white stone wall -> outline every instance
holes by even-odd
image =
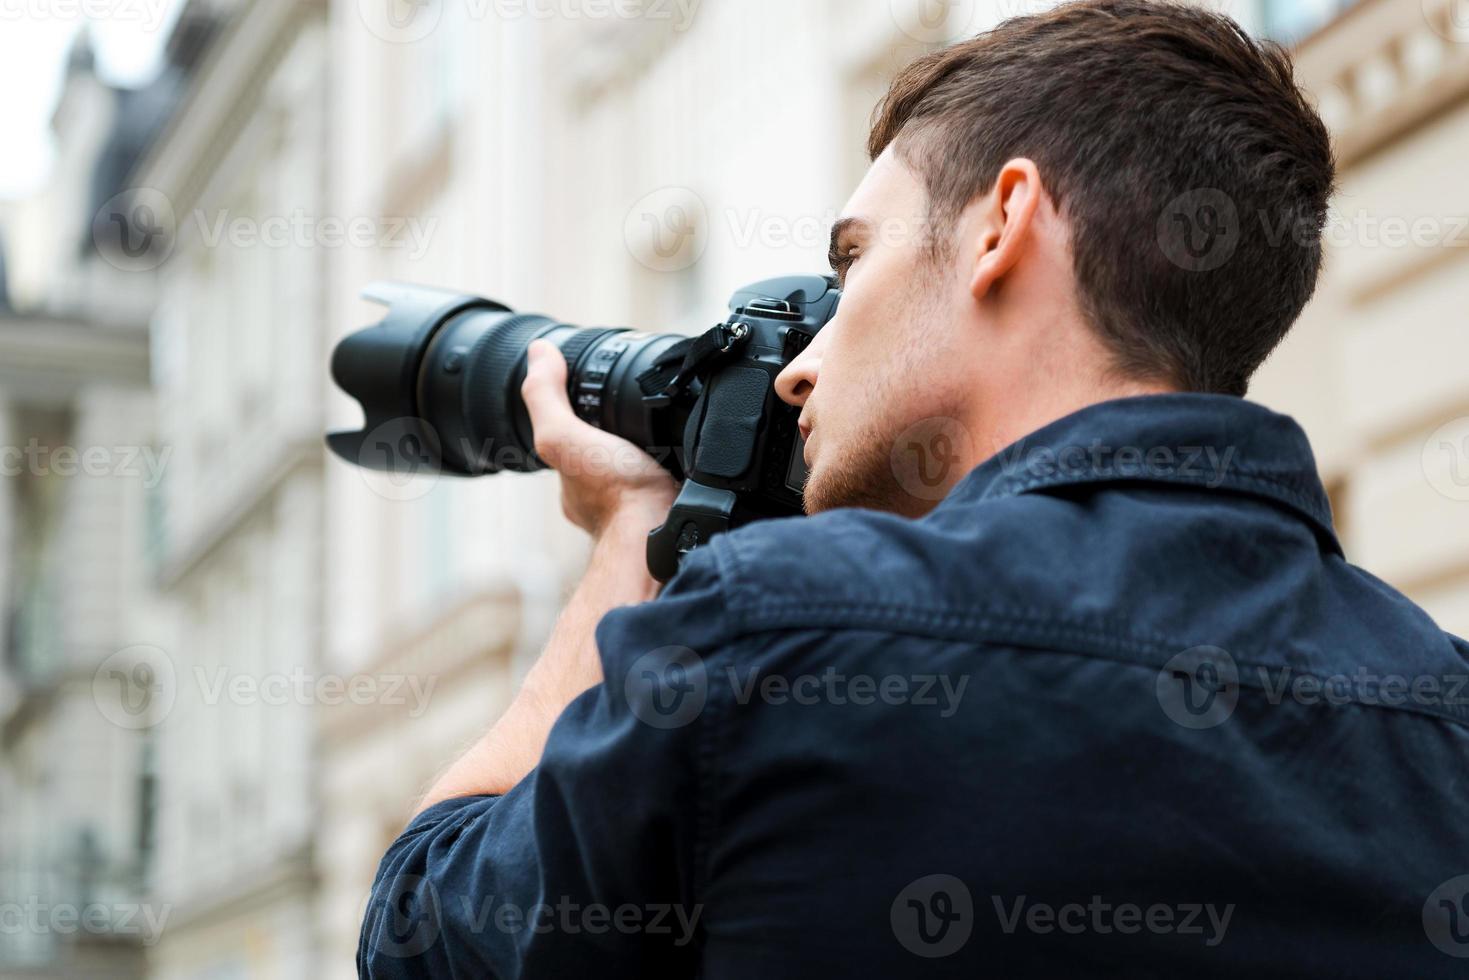
[[[1308,41],[1298,52],[1298,74],[1331,125],[1341,159],[1340,186],[1327,232],[1326,267],[1315,298],[1286,344],[1259,375],[1252,397],[1298,417],[1309,431],[1331,488],[1347,557],[1423,604],[1450,632],[1469,635],[1469,276],[1469,202],[1462,163],[1469,151],[1469,35],[1451,30],[1448,4],[1370,4]]]
[[[327,33],[322,9],[308,4],[253,4],[200,75],[201,96],[193,123],[209,130],[197,147],[183,126],[154,154],[150,172],[173,179],[166,188],[179,222],[175,248],[160,271],[160,296],[153,324],[161,438],[174,454],[165,491],[165,545],[159,566],[161,590],[170,604],[174,623],[165,649],[177,693],[169,714],[157,724],[161,794],[154,899],[173,911],[162,941],[149,951],[151,974],[182,979],[209,976],[310,977],[317,967],[312,849],[320,772],[314,737],[323,588],[322,379],[326,371],[324,320],[327,271],[333,258],[326,205]]]

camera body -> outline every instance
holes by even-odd
[[[664,523],[649,534],[647,555],[650,572],[661,582],[673,577],[682,556],[719,533],[753,520],[800,514],[805,468],[796,410],[775,396],[774,379],[835,314],[841,293],[827,276],[792,276],[761,281],[734,292],[726,320],[697,337],[633,332],[622,328],[577,328],[540,315],[517,313],[490,299],[394,283],[374,283],[363,295],[389,307],[382,322],[344,338],[332,355],[334,381],[364,407],[363,428],[327,435],[328,446],[343,459],[370,468],[408,474],[440,471],[467,476],[544,468],[535,452],[529,417],[519,393],[530,341],[543,338],[557,344],[568,364],[568,395],[579,418],[623,437],[651,455],[684,484]]]

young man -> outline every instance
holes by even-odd
[[[1311,298],[1321,260],[1320,232],[1335,177],[1327,133],[1296,87],[1288,59],[1209,11],[1130,0],[1091,0],[1019,20],[909,65],[888,93],[871,135],[872,167],[834,230],[832,259],[845,291],[838,315],[777,381],[780,397],[803,408],[810,517],[748,526],[693,553],[660,596],[644,567],[644,534],[663,517],[676,489],[662,469],[641,457],[616,478],[577,476],[572,462],[593,450],[633,456],[628,444],[578,421],[566,400],[564,362],[538,343],[524,387],[540,456],[562,468],[565,512],[597,540],[587,574],[509,712],[441,778],[383,862],[364,926],[359,966],[365,976],[699,977],[1184,975],[1461,976],[1469,939],[1469,839],[1464,807],[1469,649],[1400,595],[1344,561],[1306,438],[1293,421],[1241,400],[1250,378]]]

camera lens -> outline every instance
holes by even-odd
[[[673,423],[645,404],[636,376],[666,348],[681,339],[675,335],[637,334],[623,328],[578,328],[540,315],[474,308],[452,317],[435,333],[425,353],[416,384],[420,413],[436,435],[445,468],[472,475],[509,471],[528,472],[545,466],[533,452],[533,431],[520,392],[527,366],[526,351],[532,340],[545,339],[557,345],[568,366],[568,392],[577,414],[588,422],[632,441],[677,472],[677,461],[669,450]]]

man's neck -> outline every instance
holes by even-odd
[[[1128,379],[1062,389],[1053,387],[1034,393],[1036,397],[1014,400],[1000,411],[988,413],[968,424],[970,430],[978,436],[975,447],[977,458],[971,461],[967,470],[979,465],[1000,451],[1054,422],[1094,405],[1127,398],[1178,393],[1177,386],[1153,382]]]

